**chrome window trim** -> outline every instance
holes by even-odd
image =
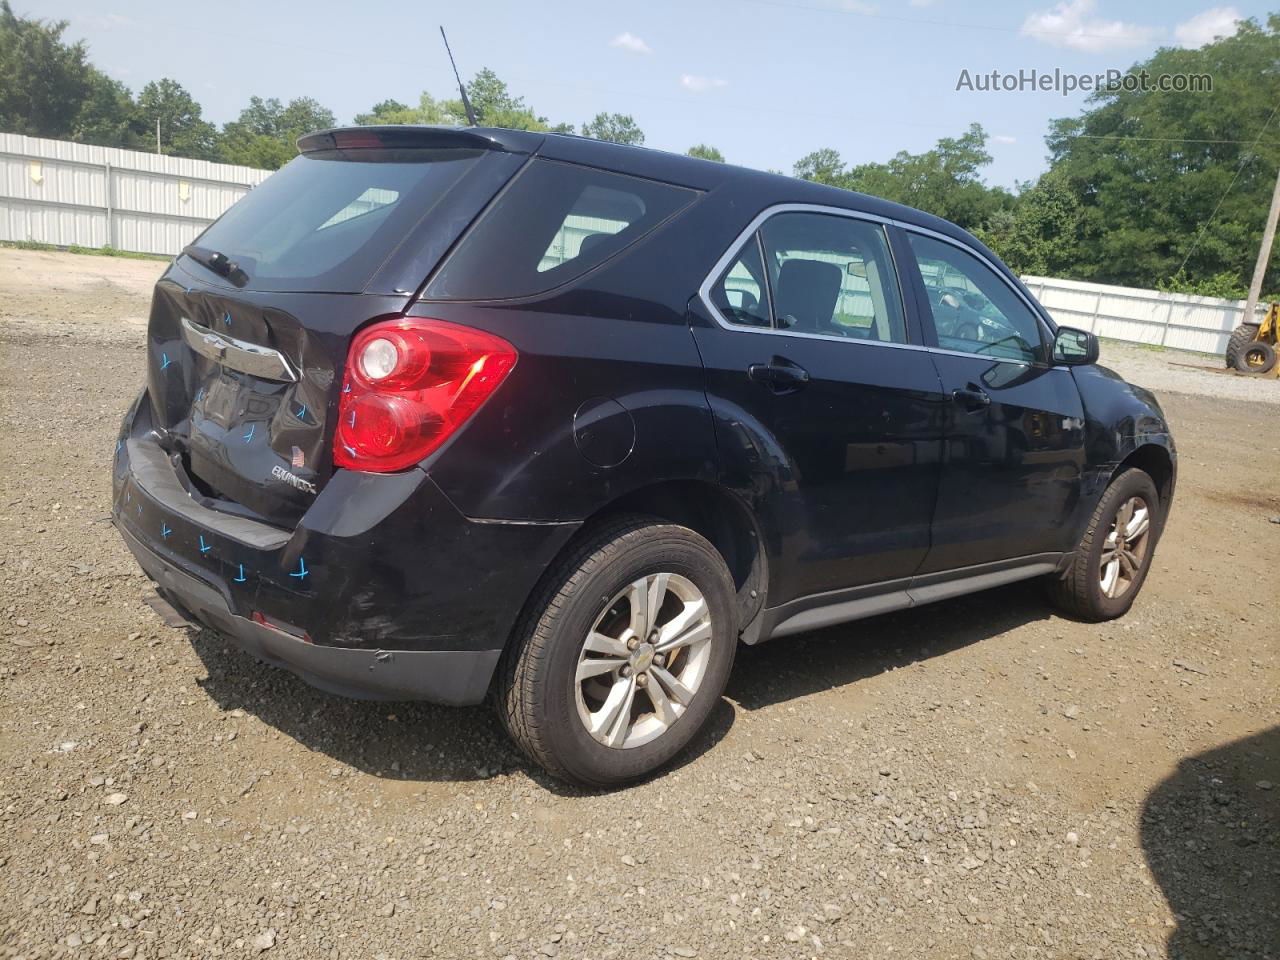
[[[983,359],[989,361],[1066,370],[1067,366],[1041,361],[1029,361],[909,343],[902,343],[807,333],[735,324],[723,317],[710,296],[714,284],[731,263],[749,238],[769,219],[777,214],[796,212],[841,216],[896,227],[947,243],[978,259],[1026,305],[1049,338],[1048,351],[1050,357],[1055,331],[1046,320],[1041,310],[1004,276],[991,260],[979,251],[957,239],[924,227],[862,211],[826,205],[790,202],[772,205],[760,212],[735,238],[714,265],[698,290],[698,296],[709,313],[719,326],[728,331],[818,340],[911,350]],[[900,266],[886,235],[890,258],[894,265],[901,304],[906,309]]]
[[[184,315],[181,319],[181,329],[184,341],[193,351],[226,367],[269,380],[285,382],[299,382],[299,374],[284,356],[277,350],[234,338],[195,323]]]

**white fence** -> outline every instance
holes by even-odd
[[[1023,276],[1023,281],[1059,324],[1085,329],[1107,338],[1220,355],[1224,353],[1231,331],[1243,321],[1245,302],[1141,289],[1031,276]]]
[[[41,242],[60,246],[111,247],[126,251],[173,255],[243,195],[266,178],[271,171],[111,148],[0,133],[0,240]]]

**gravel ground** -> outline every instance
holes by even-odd
[[[214,635],[166,628],[140,601],[146,584],[108,523],[108,458],[117,420],[142,378],[145,291],[159,264],[0,250],[0,933],[0,957],[367,957],[459,957],[1280,958],[1280,610],[1272,581],[1280,553],[1280,444],[1267,406],[1165,393],[1182,455],[1179,499],[1144,593],[1124,620],[1095,627],[1054,616],[1026,584],[744,650],[711,728],[667,775],[616,793],[583,793],[544,777],[509,746],[488,710],[342,701],[233,651]]]
[[[1280,404],[1280,378],[1252,376],[1227,369],[1222,358],[1204,354],[1173,350],[1155,349],[1121,341],[1105,340],[1101,342],[1100,363],[1113,369],[1132,382],[1140,384],[1160,394],[1175,393],[1259,403]]]

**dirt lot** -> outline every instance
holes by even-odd
[[[1178,502],[1146,589],[1128,618],[1089,626],[1051,615],[1031,584],[743,650],[712,729],[668,775],[611,795],[576,792],[544,777],[513,751],[490,712],[338,700],[228,649],[215,635],[168,629],[140,601],[146,584],[110,526],[108,461],[117,420],[141,382],[147,288],[163,264],[0,250],[0,957],[175,957],[758,957],[957,958],[1280,957],[1280,601],[1274,588],[1280,542],[1280,438],[1272,405],[1174,393],[1163,395],[1182,452]],[[1159,356],[1105,346],[1104,362],[1158,364]]]

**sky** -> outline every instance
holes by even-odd
[[[795,160],[820,147],[836,148],[848,163],[886,160],[900,150],[919,152],[977,122],[990,134],[988,182],[1009,187],[1035,178],[1047,167],[1044,140],[1051,119],[1080,113],[1086,94],[1038,91],[992,92],[960,87],[962,76],[1030,70],[1092,74],[1125,69],[1163,46],[1195,46],[1234,31],[1238,18],[1267,18],[1267,4],[1253,1],[1163,0],[1159,3],[1118,0],[992,0],[646,0],[624,4],[602,0],[544,0],[538,4],[489,0],[443,3],[403,0],[311,0],[305,4],[254,0],[12,0],[17,14],[69,20],[68,38],[87,42],[93,63],[134,90],[159,77],[174,77],[201,102],[206,118],[218,124],[234,119],[251,96],[318,99],[343,123],[387,97],[412,104],[424,89],[443,99],[457,94],[437,28],[443,23],[464,79],[487,65],[549,121],[583,123],[601,111],[632,114],[646,135],[646,146],[682,152],[696,143],[714,144],[731,162],[790,173]]]

